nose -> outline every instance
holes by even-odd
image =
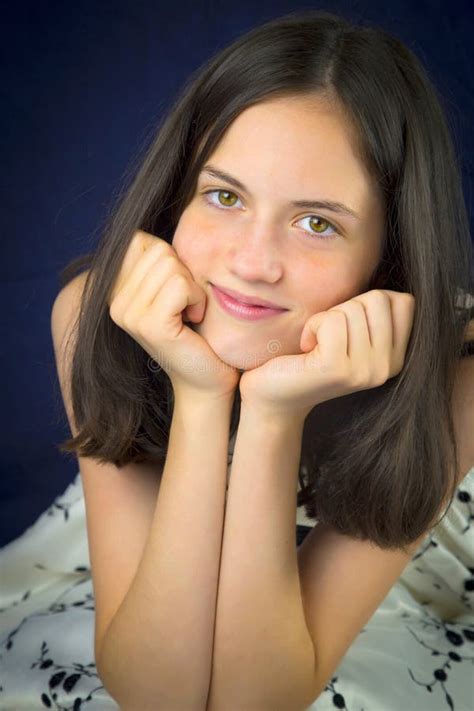
[[[241,227],[232,240],[229,252],[229,267],[241,280],[256,281],[263,281],[274,283],[280,279],[283,271],[283,260],[276,230],[268,225],[254,223]]]

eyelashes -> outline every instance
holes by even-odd
[[[338,228],[325,218],[316,214],[312,214],[301,218],[297,221],[299,222],[310,219],[315,218],[327,224],[332,229],[334,233],[329,235],[324,235],[324,233],[319,233],[312,230],[303,230],[313,237],[319,238],[323,241],[329,241],[334,239],[338,236],[342,236]],[[228,210],[234,207],[236,205],[222,205],[222,203],[217,204],[212,198],[213,195],[217,193],[226,193],[239,199],[240,200],[239,196],[235,193],[226,189],[211,189],[201,193],[206,203],[218,209],[224,210]]]

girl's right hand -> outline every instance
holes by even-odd
[[[186,308],[187,320],[196,323],[202,322],[206,307],[206,293],[195,281],[187,266],[181,261],[173,247],[166,241],[139,229],[134,235],[125,255],[120,271],[108,298],[110,318],[136,340],[152,358],[156,360],[170,378],[176,399],[177,393],[184,391],[189,394],[208,394],[218,397],[232,395],[237,388],[240,376],[239,371],[221,360],[212,349],[205,339],[183,323],[183,313]]]

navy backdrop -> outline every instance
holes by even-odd
[[[50,329],[50,308],[59,289],[58,273],[70,259],[94,249],[107,206],[135,152],[139,150],[191,71],[243,32],[264,21],[298,9],[324,9],[379,25],[399,36],[419,56],[447,103],[456,144],[462,157],[463,185],[472,222],[474,78],[473,11],[465,1],[375,2],[300,2],[261,0],[258,4],[247,0],[165,3],[128,0],[76,2],[15,2],[2,10],[4,34],[3,128],[0,139],[3,144],[3,225],[1,275],[2,325],[0,363],[2,401],[0,464],[0,547],[23,533],[67,486],[79,471],[76,458],[59,453],[55,445],[70,435],[57,381]]]

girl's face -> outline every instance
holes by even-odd
[[[241,370],[252,369],[277,356],[302,353],[299,343],[304,324],[309,317],[364,292],[382,255],[384,224],[382,201],[375,185],[353,148],[349,129],[340,113],[321,98],[272,99],[247,108],[234,120],[200,173],[194,195],[181,215],[171,244],[207,295],[206,312],[200,324],[187,324],[204,337],[221,360]],[[242,320],[224,311],[215,297],[211,284],[270,301],[288,310],[261,320]],[[294,201],[331,201],[354,211],[355,216],[322,205],[297,206]],[[211,170],[226,173],[229,179],[212,175]]]

